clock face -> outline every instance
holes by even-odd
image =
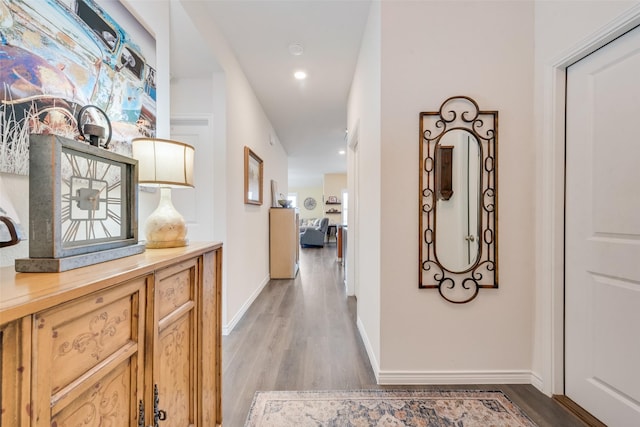
[[[63,247],[77,246],[89,243],[106,242],[114,240],[121,240],[127,237],[127,225],[125,221],[128,197],[123,182],[126,178],[126,165],[118,162],[84,153],[63,147],[61,158],[61,189],[60,193],[61,203],[61,234]]]
[[[309,210],[311,210],[315,209],[316,205],[316,201],[314,198],[310,197],[309,197],[304,200],[304,207]]]

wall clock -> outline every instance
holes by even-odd
[[[137,160],[84,143],[52,135],[30,135],[29,217],[29,258],[16,260],[16,271],[42,272],[63,271],[143,252],[145,245],[138,245],[137,230]]]
[[[308,210],[312,210],[316,208],[316,200],[312,197],[307,197],[304,201],[304,207]]]

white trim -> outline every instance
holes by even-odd
[[[540,295],[540,320],[542,352],[542,371],[539,376],[536,375],[532,384],[548,395],[557,394],[564,394],[564,208],[564,175],[565,93],[566,68],[640,24],[640,3],[632,7],[615,19],[549,62],[544,68],[543,95],[543,137],[541,143],[538,189],[540,238],[540,243],[537,249]]]
[[[195,114],[191,115],[183,114],[172,114],[170,118],[170,125],[195,126],[204,126],[208,127],[211,133],[213,125],[213,114]]]
[[[498,370],[496,371],[380,371],[378,379],[378,384],[383,385],[444,385],[477,384],[532,384],[534,376],[531,371],[523,370]]]
[[[541,377],[537,373],[533,372],[531,374],[531,384],[539,390],[542,390],[543,386],[543,382]]]
[[[347,144],[349,148],[353,151],[356,151],[359,140],[359,128],[360,120],[358,119],[352,130],[351,130],[347,136],[348,140]]]
[[[367,335],[363,324],[359,316],[357,318],[357,327],[366,350],[374,374],[376,378],[376,382],[380,385],[380,380],[379,376],[380,370],[380,366],[370,341]]]
[[[258,288],[254,292],[247,300],[233,318],[227,325],[223,325],[222,330],[222,335],[226,336],[230,334],[233,330],[237,324],[242,318],[246,312],[257,298],[260,294],[264,288],[270,281],[270,277],[271,276],[267,275]]]
[[[585,57],[629,31],[640,24],[640,3],[629,9],[612,21],[602,27],[583,40],[556,57],[551,63],[554,68],[565,68]]]

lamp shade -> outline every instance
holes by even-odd
[[[136,138],[132,140],[133,157],[139,161],[139,176],[138,183],[143,184],[166,187],[193,187],[194,156],[195,152],[194,147],[184,143],[165,139],[151,138]]]

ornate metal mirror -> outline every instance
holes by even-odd
[[[447,99],[441,106],[439,112],[424,112],[420,114],[419,223],[420,240],[419,249],[419,288],[437,288],[442,297],[453,303],[465,303],[474,299],[481,288],[498,288],[497,241],[497,153],[498,111],[480,111],[476,102],[468,97],[458,96]]]

